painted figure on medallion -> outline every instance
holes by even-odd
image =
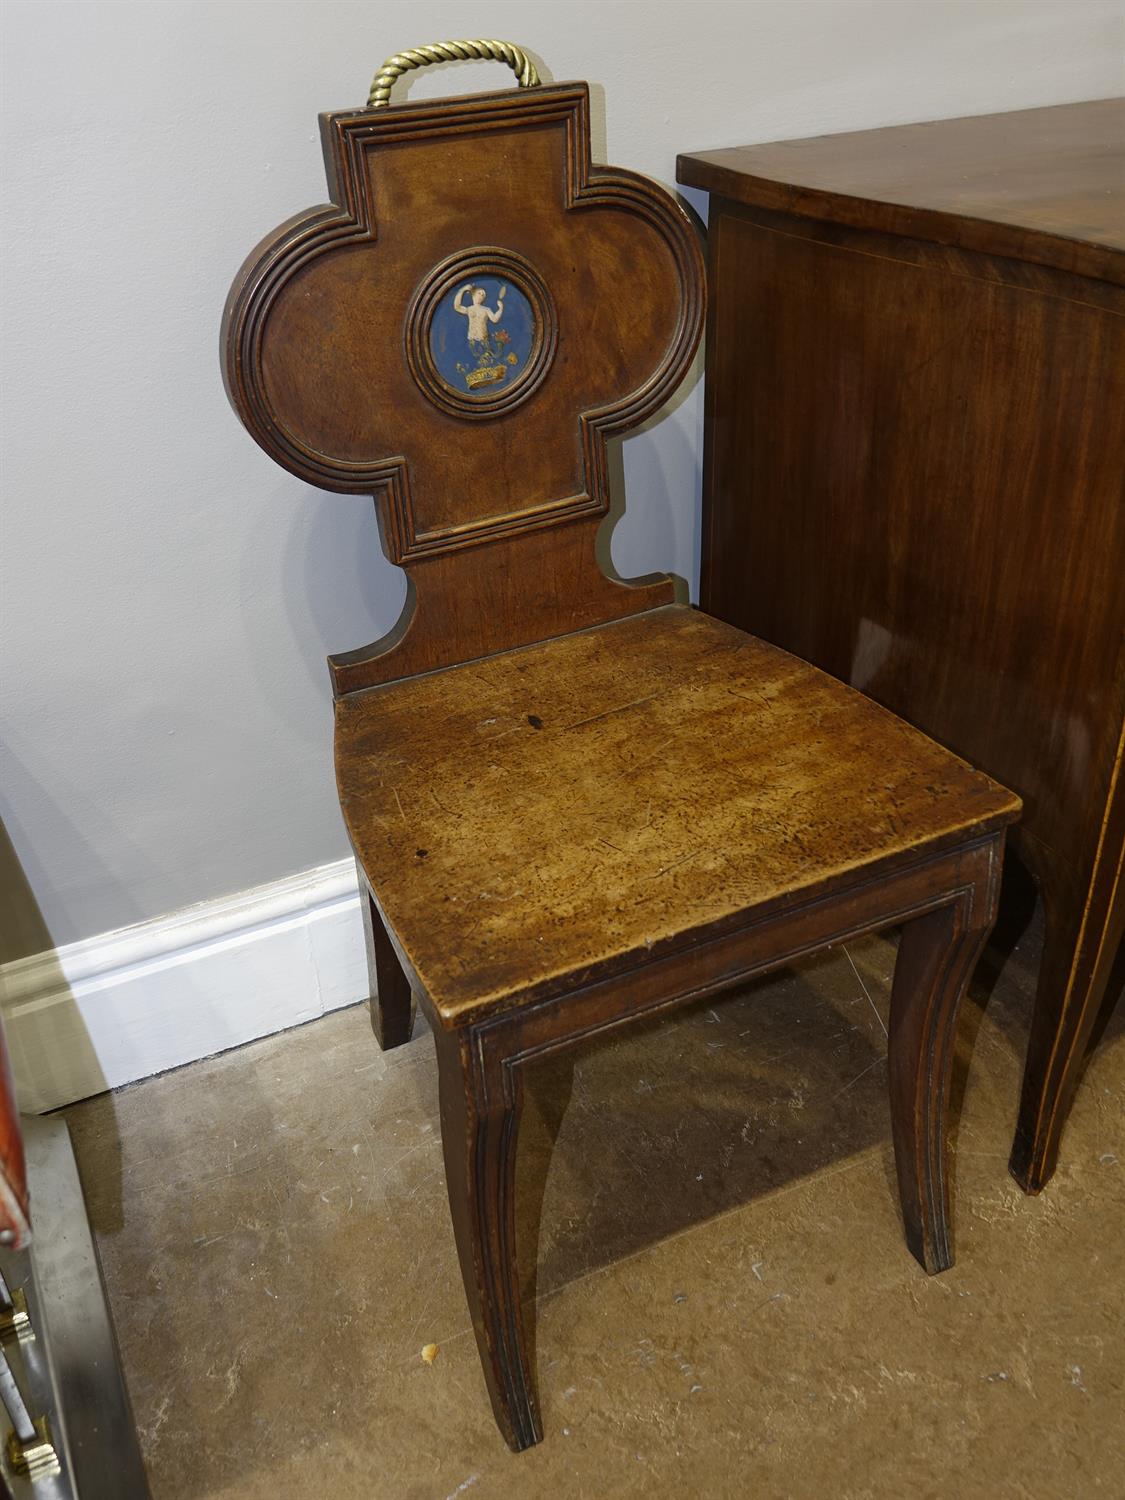
[[[434,314],[430,330],[430,349],[434,365],[445,384],[469,396],[486,396],[516,380],[527,366],[536,335],[536,318],[530,303],[519,289],[490,275],[466,282],[442,299]]]

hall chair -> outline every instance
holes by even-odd
[[[889,925],[902,926],[888,1027],[891,1120],[907,1246],[930,1274],[951,1264],[945,1125],[958,1007],[994,917],[1005,833],[1020,811],[1018,798],[855,691],[778,649],[676,601],[670,578],[623,583],[600,568],[595,545],[609,505],[606,442],[657,413],[686,375],[704,323],[704,276],[696,232],[673,197],[642,176],[590,162],[588,86],[541,83],[525,52],[503,41],[443,42],[392,57],[376,77],[368,107],[320,117],[331,203],[292,218],[255,250],[235,281],[224,318],[223,357],[228,394],[247,430],[279,464],[314,486],[374,495],[386,556],[408,571],[410,594],[400,625],[382,641],[332,658],[339,798],[359,867],[378,1043],[388,1049],[409,1040],[417,998],[435,1037],[447,1188],[464,1282],[496,1422],[516,1451],[542,1437],[517,1282],[513,1183],[524,1065],[634,1021],[702,1000],[815,951]],[[459,98],[388,104],[392,83],[409,68],[464,57],[495,58],[518,73],[518,88]]]

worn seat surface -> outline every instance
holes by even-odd
[[[337,704],[337,773],[343,810],[354,844],[407,969],[448,1024],[570,989],[738,922],[860,871],[865,878],[1011,820],[1019,804],[1013,795],[858,693],[788,654],[685,606],[667,606],[614,623],[345,697]]]

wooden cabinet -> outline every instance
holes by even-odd
[[[710,192],[710,285],[702,608],[793,651],[857,686],[1022,794],[1026,814],[1012,841],[1042,889],[1048,928],[1011,1169],[1028,1191],[1038,1191],[1054,1171],[1061,1132],[1125,925],[1125,775],[1125,100],[1111,100],[681,156],[678,180]]]

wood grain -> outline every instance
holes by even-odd
[[[1125,299],[1125,133],[1121,100],[683,157],[683,180],[723,184],[711,212],[703,599],[705,608],[806,658],[861,689],[1020,792],[1026,811],[1014,843],[1044,891],[1048,934],[1012,1165],[1021,1183],[1036,1191],[1048,1180],[1125,916],[1120,874],[1125,710]]]
[[[332,659],[338,693],[558,634],[672,599],[671,582],[630,590],[604,576],[594,558],[596,532],[609,503],[604,442],[649,417],[683,378],[703,328],[702,260],[696,232],[672,198],[634,174],[591,164],[588,91],[585,84],[564,85],[322,116],[321,131],[333,205],[298,215],[251,254],[232,288],[224,318],[223,355],[228,395],[249,431],[274,459],[311,484],[376,496],[385,551],[408,568],[413,590],[407,616],[386,639]],[[417,369],[419,297],[437,269],[456,257],[487,269],[497,246],[543,281],[557,324],[549,373],[519,402],[476,421],[431,399]]]
[[[983,252],[1125,285],[1125,99],[1112,99],[682,154],[678,159],[677,180],[736,203]]]
[[[555,994],[708,936],[751,910],[766,911],[864,870],[867,875],[996,829],[1017,815],[1017,799],[860,695],[799,660],[684,606],[671,606],[617,623],[344,698],[337,709],[337,774],[345,822],[389,927],[397,933],[410,977],[448,1026]]]

